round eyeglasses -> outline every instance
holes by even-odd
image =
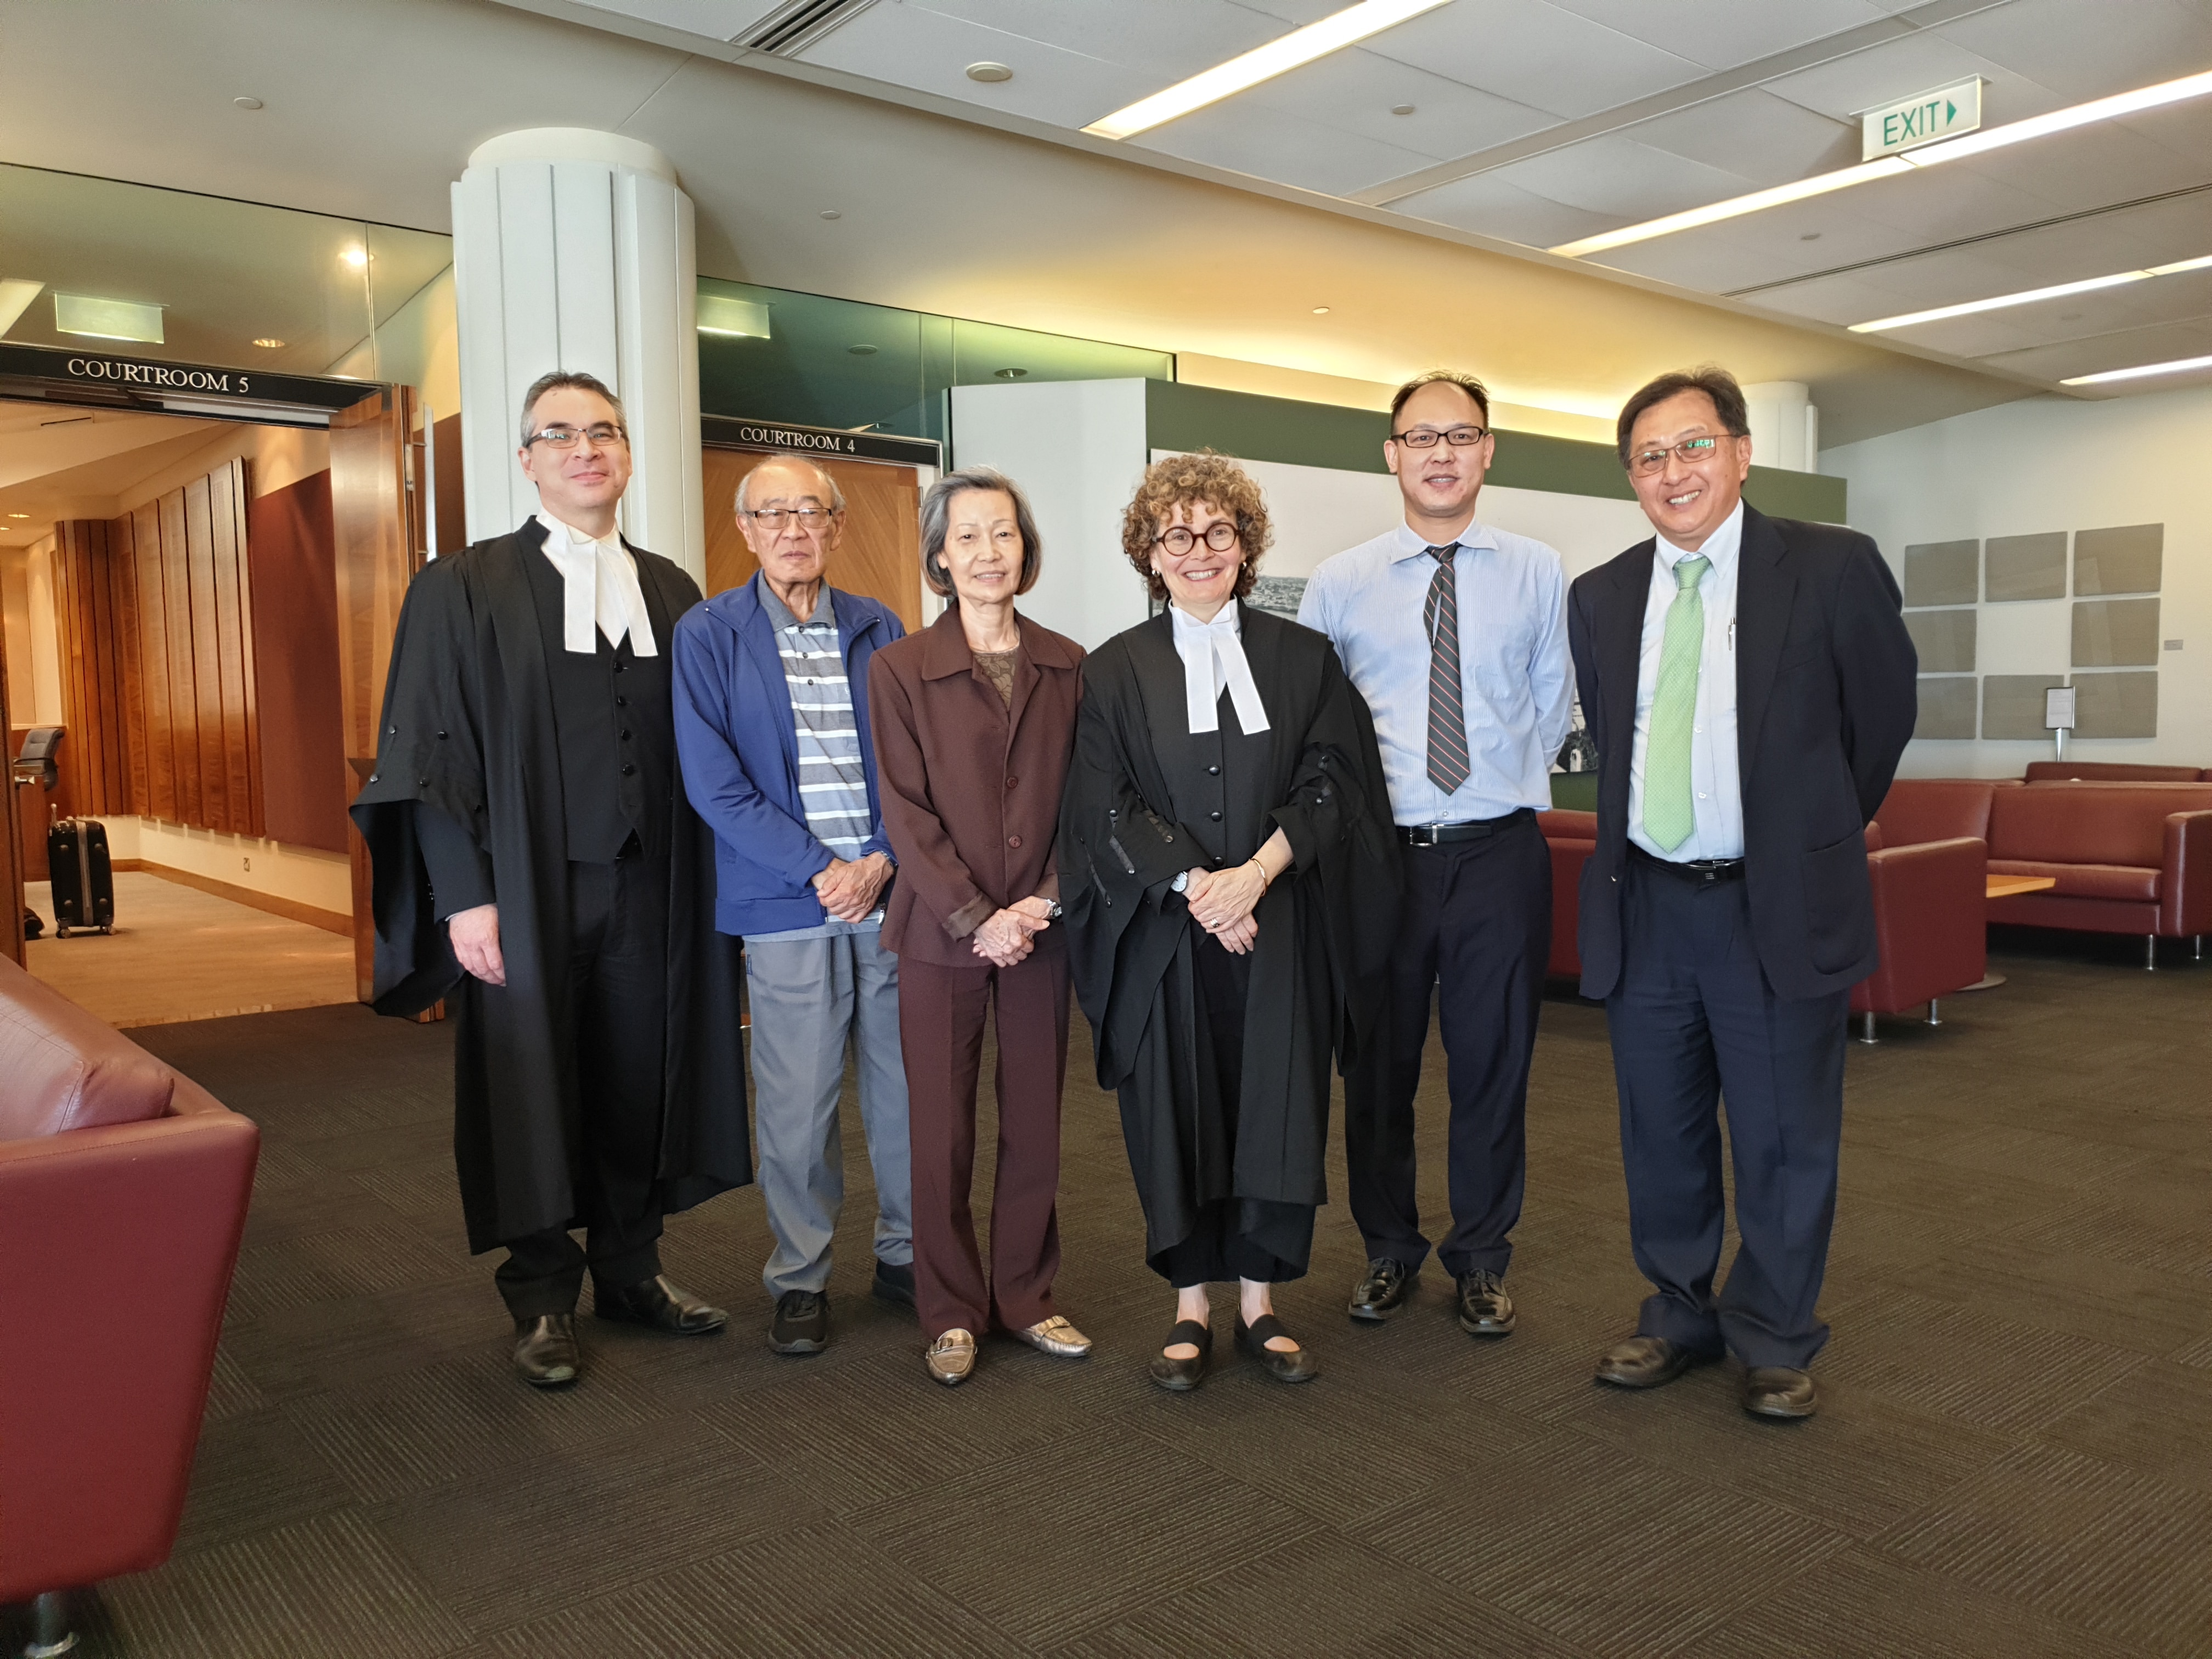
[[[1209,549],[1217,552],[1226,552],[1237,544],[1238,532],[1236,525],[1230,520],[1217,520],[1204,532],[1201,537],[1182,525],[1173,527],[1154,538],[1154,544],[1164,547],[1171,555],[1180,557],[1189,554],[1201,538]]]

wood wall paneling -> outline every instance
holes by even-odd
[[[820,461],[848,497],[847,521],[840,548],[829,562],[827,579],[836,588],[879,599],[892,609],[910,632],[921,626],[922,587],[920,575],[919,478],[915,468],[890,464],[828,459]],[[736,523],[732,504],[738,483],[767,456],[756,453],[708,447],[703,450],[702,471],[707,538],[707,592],[710,595],[748,581],[758,568]]]
[[[171,751],[174,770],[174,822],[189,824],[205,824],[200,776],[198,730],[185,489],[180,489],[159,499],[159,547],[163,626],[167,645],[167,688]]]
[[[143,733],[147,791],[141,811],[169,822],[180,822],[170,694],[169,640],[163,593],[164,572],[161,547],[161,508],[157,502],[145,504],[131,513],[141,689],[145,717],[136,729]]]
[[[139,574],[136,546],[137,516],[131,514],[108,522],[116,674],[120,725],[125,735],[124,762],[124,804],[119,810],[138,815],[151,815],[141,605],[138,598]]]
[[[191,684],[195,707],[197,754],[202,826],[218,830],[233,830],[223,743],[223,701],[216,579],[211,477],[204,477],[185,486],[185,558],[189,585],[189,626],[193,653]]]
[[[338,668],[338,626],[329,473],[322,471],[249,501],[247,516],[252,607],[252,625],[259,763],[258,772],[264,835],[278,842],[346,853],[348,794]]]

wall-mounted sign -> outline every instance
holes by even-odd
[[[1954,84],[1863,112],[1863,161],[1897,154],[1935,141],[1975,131],[1981,124],[1981,81],[1978,76]]]
[[[255,369],[151,360],[61,348],[0,343],[0,382],[18,382],[9,389],[15,395],[48,396],[75,392],[122,406],[216,413],[229,404],[256,405],[258,420],[269,405],[291,405],[326,412],[347,408],[378,390],[375,385],[361,381],[271,374]]]
[[[936,441],[872,432],[859,432],[706,415],[702,419],[702,438],[710,447],[758,451],[784,451],[834,458],[938,468],[942,465],[942,448]]]

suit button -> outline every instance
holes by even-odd
[[[1217,822],[1222,819],[1223,814],[1218,811],[1214,811],[1210,815],[1212,820]]]
[[[637,769],[635,764],[624,764],[621,769],[623,775],[627,776],[634,775]]]
[[[1007,845],[1010,848],[1018,850],[1023,845],[1022,837],[1018,834],[1008,838]]]
[[[617,708],[627,706],[627,698],[623,696],[617,696],[615,700]]]
[[[614,672],[620,673],[625,672],[628,665],[627,662],[617,660],[614,665]]]
[[[448,734],[446,731],[441,730],[436,734],[441,740],[445,740],[448,739]]]
[[[631,732],[625,728],[621,731],[619,734],[621,740],[629,741],[631,738]]]
[[[1210,765],[1207,769],[1208,775],[1218,775],[1220,769],[1219,765]]]
[[[1010,790],[1013,789],[1017,785],[1018,781],[1017,775],[1008,775],[1006,780],[1006,787]]]

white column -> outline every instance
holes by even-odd
[[[1755,465],[1808,472],[1818,471],[1817,409],[1809,403],[1808,386],[1797,381],[1750,384],[1743,387],[1747,406]]]
[[[536,494],[516,462],[523,393],[537,377],[556,368],[588,372],[607,383],[624,402],[636,471],[622,508],[622,531],[635,544],[672,559],[703,582],[705,551],[696,346],[694,209],[667,159],[648,144],[587,129],[547,128],[507,133],[478,146],[452,193],[467,532],[472,541],[509,532],[537,509]]]

